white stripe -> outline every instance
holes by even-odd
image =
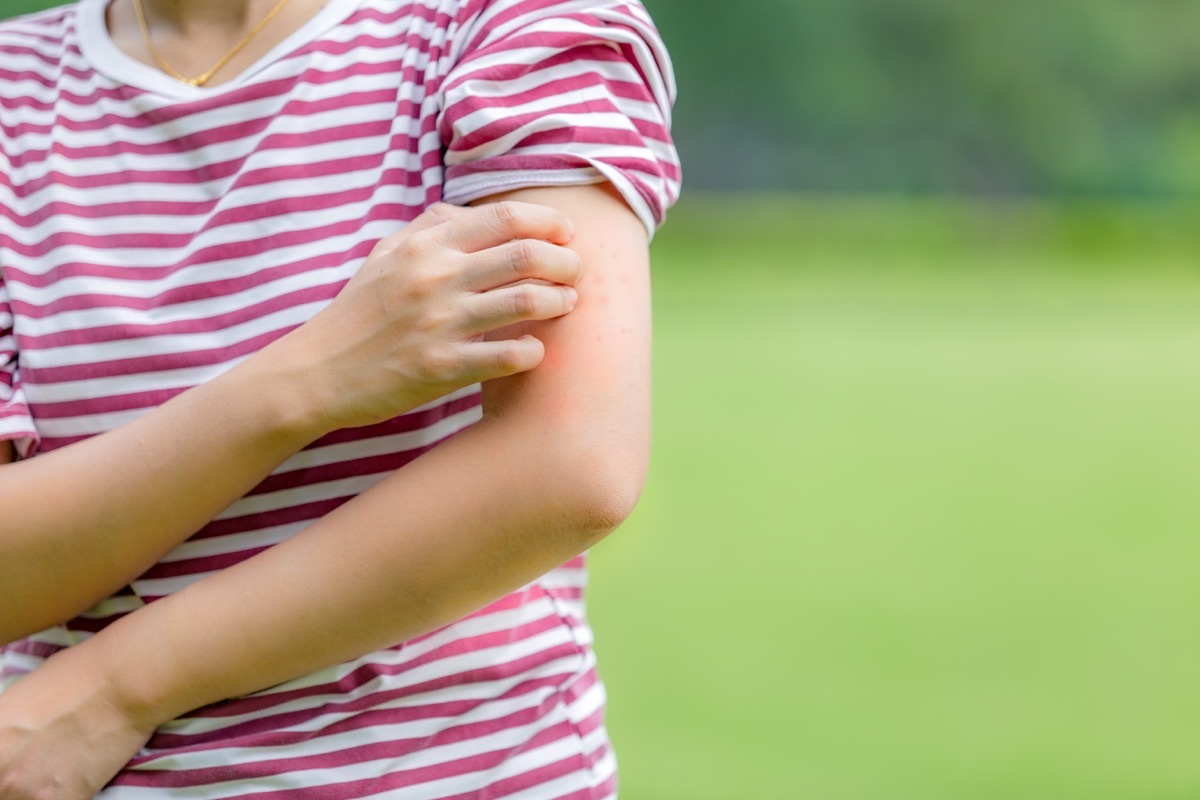
[[[269,184],[238,187],[220,197],[209,210],[155,215],[154,235],[176,235],[193,233],[213,216],[276,202],[280,197],[307,198],[373,188],[379,184],[378,167],[342,171],[321,177],[319,186],[311,179],[274,180]],[[105,216],[83,217],[74,232],[98,236],[147,233],[146,213],[128,213],[131,185],[81,188],[61,186],[42,198],[48,203],[68,203],[85,208],[103,210]],[[293,166],[301,163],[318,165],[346,158],[347,142],[332,142],[303,148],[270,151],[255,156],[252,167],[242,174],[243,179],[257,172]],[[175,202],[202,205],[197,200],[198,188],[204,195],[219,185],[214,182],[208,187],[149,183],[133,184],[132,192],[154,190],[156,202]],[[31,248],[62,229],[61,218],[52,217],[13,231],[13,240]],[[355,155],[383,154],[387,136],[381,136],[379,148],[369,148],[360,141],[354,144]],[[339,206],[322,210],[330,221],[350,217],[354,207]],[[409,189],[407,196],[420,202],[420,198]],[[30,204],[27,208],[36,211],[44,207]]]
[[[615,130],[631,130],[627,116],[616,112],[606,113],[595,112],[583,113],[570,113],[559,110],[548,117],[535,118],[511,130],[500,137],[479,145],[469,150],[453,151],[447,154],[447,166],[475,161],[516,150],[524,139],[538,132],[575,128],[579,129],[608,128]],[[483,109],[471,115],[473,119],[466,121],[463,131],[473,130],[475,125],[482,126],[498,118],[492,109]],[[613,145],[599,144],[595,146],[603,150]]]
[[[236,345],[260,335],[269,334],[305,323],[328,304],[324,300],[285,308],[218,331],[148,336],[142,339],[120,339],[102,343],[66,346],[41,350],[35,363],[41,369],[136,358],[155,353],[183,354]],[[41,385],[37,387],[38,402],[56,402],[116,396],[129,389],[130,376],[120,375]],[[172,370],[166,372],[143,373],[137,380],[138,392],[174,388],[184,385],[191,376],[213,376],[213,367],[196,369]],[[118,324],[121,313],[113,313],[108,324]],[[129,320],[137,318],[130,313]]]

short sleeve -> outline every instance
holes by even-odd
[[[5,282],[0,277],[0,440],[14,440],[20,455],[28,455],[37,439],[37,432],[21,386],[16,339],[13,329],[14,319]]]
[[[440,88],[442,108],[437,125],[445,151],[444,200],[460,205],[492,194],[522,188],[611,182],[652,234],[680,192],[680,162],[670,134],[670,119],[676,91],[669,55],[642,4],[607,0],[486,0],[459,32],[464,41]]]

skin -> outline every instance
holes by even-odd
[[[278,0],[211,0],[203,3],[192,0],[141,0],[155,48],[176,72],[188,76],[197,76],[210,68],[265,17]],[[274,46],[303,25],[324,5],[324,0],[289,0],[285,7],[205,84],[211,89],[232,79],[266,55]],[[131,0],[113,0],[108,11],[109,28],[115,43],[127,54],[151,67],[157,67],[145,44]]]
[[[482,420],[289,540],[128,616],[81,644],[59,653],[0,697],[0,799],[88,800],[129,761],[158,725],[201,705],[264,688],[441,627],[500,597],[591,546],[625,519],[641,491],[648,461],[650,316],[647,240],[640,222],[608,186],[526,189],[466,211],[442,206],[378,246],[362,270],[327,310],[222,377],[174,399],[128,426],[39,458],[0,466],[0,502],[6,510],[0,581],[0,639],[66,619],[124,584],[252,486],[291,453],[331,429],[383,419],[477,380],[485,380]],[[147,12],[186,11],[203,4],[151,1]],[[104,536],[87,535],[109,513],[124,515]],[[239,3],[207,1],[209,6],[242,11],[251,26],[258,18]],[[129,32],[117,25],[126,6],[118,1],[110,13],[115,37]],[[228,49],[227,39],[198,71]],[[106,545],[88,552],[88,540]]]

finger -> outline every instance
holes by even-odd
[[[458,215],[424,234],[435,237],[441,244],[466,253],[472,253],[494,247],[516,239],[535,239],[558,244],[567,244],[574,236],[574,227],[564,214],[547,206],[511,201],[505,201],[468,208],[466,213]]]
[[[472,376],[472,382],[479,382],[509,376],[533,369],[543,360],[545,352],[543,343],[534,337],[526,335],[517,339],[492,341],[486,340],[470,343],[464,353],[464,362],[468,371]]]
[[[526,280],[538,280],[567,285],[576,285],[581,275],[582,267],[578,254],[565,247],[534,239],[520,239],[476,253],[469,257],[463,274],[462,287],[472,291],[484,291]]]
[[[573,287],[530,283],[502,288],[474,295],[467,300],[466,317],[464,332],[470,335],[479,335],[522,321],[553,319],[565,315],[574,309],[577,303],[577,294]]]

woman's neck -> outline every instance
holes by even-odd
[[[192,78],[203,75],[237,47],[237,52],[202,85],[211,87],[233,79],[307,22],[324,4],[326,0],[288,0],[279,8],[280,0],[140,0],[142,22],[138,18],[137,0],[112,0],[108,10],[108,29],[117,46],[134,59],[175,76]],[[265,19],[267,24],[255,30]]]
[[[234,34],[250,29],[269,12],[278,0],[140,0],[148,19],[158,26],[173,28],[180,31],[197,28],[213,30],[225,29]]]

